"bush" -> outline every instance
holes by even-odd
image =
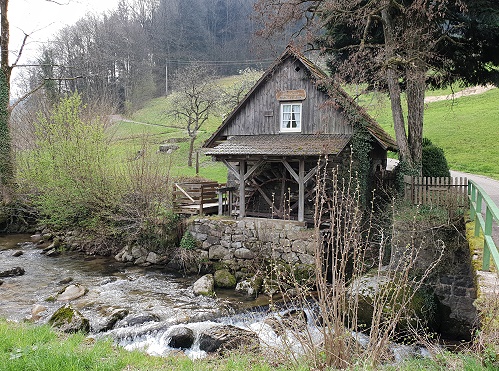
[[[35,128],[35,149],[26,156],[26,162],[19,175],[23,180],[28,189],[28,194],[33,195],[33,201],[46,223],[57,228],[71,228],[77,226],[85,227],[89,224],[99,224],[95,214],[96,209],[112,209],[116,198],[114,194],[116,181],[109,176],[110,153],[107,149],[104,131],[104,125],[96,120],[85,120],[82,113],[84,108],[80,97],[77,93],[61,100],[47,117],[40,116]]]
[[[423,141],[422,156],[422,176],[427,177],[449,177],[450,175],[449,168],[444,153],[443,149],[432,144],[431,141],[425,138]]]
[[[197,246],[197,241],[193,236],[189,230],[185,231],[180,242],[180,246],[182,249],[191,250],[195,249]]]

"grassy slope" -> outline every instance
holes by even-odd
[[[443,148],[451,169],[472,173],[480,174],[499,179],[499,104],[499,89],[493,89],[479,95],[463,97],[451,100],[426,104],[423,135],[431,140],[435,144]],[[364,104],[368,103],[369,111],[390,134],[394,135],[391,113],[388,108],[389,100],[381,98],[381,101],[376,99],[365,99]]]
[[[499,101],[499,89],[493,89],[483,94],[427,104],[425,112],[424,136],[443,148],[451,169],[480,174],[499,179],[499,145],[499,107],[496,102]],[[144,144],[148,150],[156,152],[160,144],[171,138],[188,137],[180,124],[166,114],[170,99],[162,97],[150,101],[145,107],[134,114],[132,119],[139,122],[147,123],[153,125],[142,125],[135,123],[118,123],[114,128],[113,139],[120,139],[115,146],[120,155],[131,159]],[[359,103],[367,108],[369,112],[387,131],[393,135],[393,126],[387,96],[367,95],[359,97]],[[186,167],[188,148],[188,142],[178,143],[180,148],[171,155],[157,154],[172,162],[171,175],[190,177],[195,175],[194,169]],[[200,154],[200,172],[199,176],[225,182],[226,178],[226,169],[222,164],[212,162],[207,156]],[[221,117],[212,117],[202,128],[196,142],[196,148],[200,148],[203,143],[222,121]],[[447,90],[428,92],[428,95],[446,95],[451,92]],[[231,80],[224,78],[223,83]]]
[[[201,360],[193,361],[179,354],[169,357],[151,357],[139,351],[130,352],[115,346],[108,340],[93,340],[81,334],[70,335],[57,333],[47,325],[39,326],[23,323],[13,323],[0,319],[0,371],[36,370],[79,371],[102,370],[111,371],[127,370],[212,371],[303,371],[311,369],[304,363],[288,362],[279,359],[267,360],[259,354],[242,354],[234,352],[225,357],[211,357]],[[360,365],[352,366],[351,370],[367,371],[382,370],[444,370],[477,370],[495,369],[492,363],[482,366],[479,358],[472,355],[446,353],[438,355],[433,359],[410,360],[400,364],[377,367]]]

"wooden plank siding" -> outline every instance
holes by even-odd
[[[466,177],[415,177],[404,175],[404,199],[411,202],[415,205],[423,205],[446,206],[450,205],[467,206],[467,192],[468,182]]]
[[[347,121],[343,114],[332,105],[326,103],[330,98],[323,92],[317,89],[316,84],[306,76],[306,70],[299,60],[287,59],[281,67],[276,70],[272,77],[261,84],[257,92],[250,97],[229,126],[227,126],[221,134],[225,136],[242,135],[280,134],[280,102],[276,97],[276,93],[280,91],[304,89],[306,93],[306,99],[288,102],[302,102],[301,134],[353,134],[353,127]]]

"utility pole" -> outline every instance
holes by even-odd
[[[169,95],[168,94],[168,62],[169,61],[165,60],[165,96]]]

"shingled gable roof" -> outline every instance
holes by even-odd
[[[398,149],[396,142],[391,137],[376,121],[369,116],[365,110],[356,103],[345,91],[314,63],[305,57],[292,46],[288,46],[284,52],[266,71],[253,87],[222,123],[220,126],[203,145],[204,148],[212,148],[216,146],[218,141],[223,140],[220,135],[223,130],[229,125],[232,119],[246,103],[250,96],[252,96],[261,84],[282,64],[289,58],[294,58],[300,61],[305,67],[309,73],[311,78],[317,85],[318,89],[324,89],[328,96],[332,98],[338,106],[342,107],[346,115],[354,122],[359,120],[359,116],[364,123],[366,128],[369,132],[383,148],[388,150],[397,151]]]

